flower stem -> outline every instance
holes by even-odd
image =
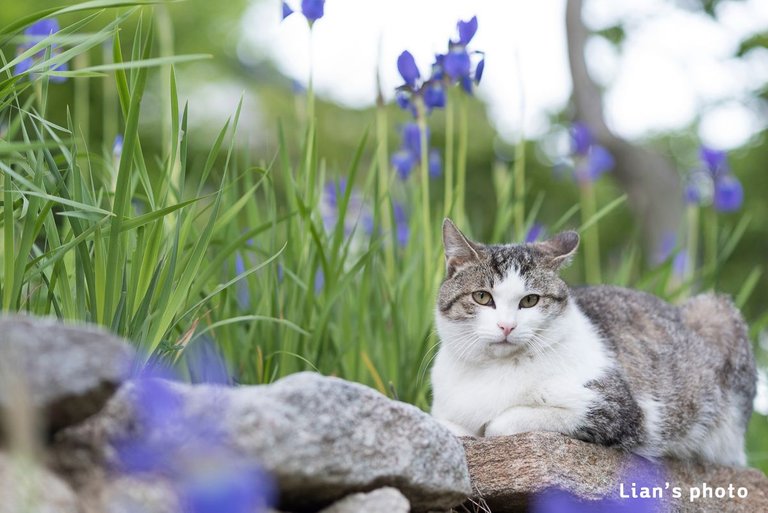
[[[525,236],[525,206],[524,202],[525,188],[525,137],[521,132],[521,138],[517,146],[516,156],[514,166],[514,191],[515,195],[514,206],[514,211],[515,239],[519,241],[523,240]]]
[[[468,110],[467,101],[463,94],[460,97],[460,117],[459,121],[460,127],[458,148],[457,169],[457,184],[455,198],[457,222],[461,225],[466,225],[465,198],[468,137]]]
[[[699,230],[699,207],[695,205],[690,205],[687,209],[687,246],[686,263],[684,273],[683,282],[688,283],[693,279],[697,266]],[[687,287],[688,291],[692,287]]]
[[[595,223],[584,231],[582,235],[584,242],[585,268],[585,279],[587,283],[594,284],[599,284],[601,281],[598,225]],[[582,215],[582,224],[587,223],[596,213],[596,201],[594,187],[591,183],[583,183],[580,188],[580,199]]]
[[[395,250],[397,243],[397,235],[393,227],[393,215],[391,199],[389,188],[389,180],[390,174],[388,158],[388,125],[385,105],[381,104],[377,108],[377,144],[378,176],[378,196],[375,204],[379,210],[379,217],[383,230],[391,239],[385,251],[385,264],[388,276],[395,276]]]
[[[447,101],[445,108],[445,166],[444,213],[444,217],[450,217],[455,207],[454,194],[454,116],[453,101]]]
[[[422,101],[416,101],[420,139],[421,173],[421,197],[424,250],[425,272],[424,271],[425,289],[431,293],[432,287],[432,278],[435,273],[431,272],[434,268],[432,253],[433,246],[432,242],[433,236],[431,226],[430,203],[429,182],[430,184],[428,156],[428,145],[425,107]]]
[[[712,287],[717,286],[718,234],[718,212],[713,208],[709,208],[706,214],[706,225],[705,256],[706,268],[713,270],[712,281]]]

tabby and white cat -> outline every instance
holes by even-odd
[[[528,244],[486,245],[470,241],[446,218],[443,227],[447,274],[440,288],[435,318],[441,342],[432,372],[433,400],[432,414],[458,435],[493,436],[539,430],[560,432],[589,442],[620,447],[648,457],[668,456],[733,465],[745,465],[744,436],[756,389],[755,363],[742,316],[727,297],[710,294],[695,296],[677,308],[647,293],[611,286],[569,288],[557,272],[572,259],[580,238],[574,231],[564,232],[545,242]]]

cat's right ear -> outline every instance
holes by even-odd
[[[539,246],[549,258],[549,264],[556,269],[566,266],[570,263],[578,247],[580,238],[576,231],[566,231],[557,234],[551,239],[538,243]]]
[[[474,261],[480,261],[479,246],[469,240],[455,225],[450,219],[445,218],[443,224],[443,242],[445,250],[446,276],[450,278],[462,267]]]

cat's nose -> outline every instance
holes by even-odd
[[[515,328],[517,323],[513,322],[503,322],[499,321],[501,322],[497,322],[497,326],[503,331],[505,337],[509,335]]]

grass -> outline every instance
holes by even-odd
[[[287,133],[278,125],[279,146],[274,155],[257,165],[233,137],[241,115],[239,108],[210,143],[205,161],[190,160],[190,149],[202,142],[189,140],[189,106],[180,104],[173,65],[205,56],[155,57],[153,23],[141,2],[95,1],[66,8],[83,11],[83,18],[13,59],[3,54],[0,82],[0,109],[8,130],[0,145],[2,256],[1,309],[56,316],[71,322],[95,322],[136,343],[143,360],[166,360],[184,368],[189,347],[212,342],[228,362],[232,375],[241,383],[266,383],[290,373],[310,369],[371,385],[387,395],[429,408],[428,371],[437,343],[432,324],[434,300],[443,269],[439,229],[443,215],[466,219],[467,174],[467,103],[457,90],[449,95],[444,188],[430,187],[425,150],[420,170],[403,185],[389,167],[388,128],[394,121],[382,105],[343,172],[332,172],[318,145],[314,109],[309,108],[299,133]],[[699,225],[698,211],[691,214],[697,224],[690,229],[705,242],[707,259],[681,277],[674,272],[672,257],[654,268],[646,268],[639,248],[631,248],[619,266],[600,265],[599,226],[626,198],[602,198],[600,209],[590,188],[579,205],[557,205],[564,215],[552,228],[574,227],[589,231],[590,251],[569,276],[578,283],[601,274],[604,282],[637,287],[676,301],[715,284],[718,270],[735,249],[749,221],[747,216],[735,226]],[[96,147],[82,133],[83,103],[77,104],[62,127],[46,117],[50,78],[56,74],[72,78],[112,76],[118,89],[114,111],[102,106],[124,137],[121,155],[112,155],[109,148]],[[546,192],[525,189],[525,141],[520,141],[512,172],[501,164],[493,171],[497,205],[492,223],[495,242],[521,239],[543,206]],[[168,97],[167,136],[161,155],[151,155],[143,149],[139,123],[148,74],[159,66],[171,70],[160,94]],[[111,61],[66,72],[51,72],[51,66],[87,53],[111,40]],[[66,48],[59,54],[48,51],[31,76],[12,76],[13,65],[55,42]],[[405,246],[396,244],[394,202],[408,206],[410,238]],[[7,45],[27,25],[56,11],[45,11],[3,29],[0,38]],[[762,271],[756,267],[736,296],[740,305],[746,303]],[[328,216],[327,185],[342,177],[349,186],[337,189],[337,203]],[[119,26],[128,19],[140,18],[127,50]],[[751,448],[764,455],[765,443],[754,433],[765,433],[765,426],[753,423]],[[116,17],[94,31],[102,10],[119,7]],[[766,318],[755,321],[755,331],[765,326]],[[307,105],[314,106],[311,87]]]

